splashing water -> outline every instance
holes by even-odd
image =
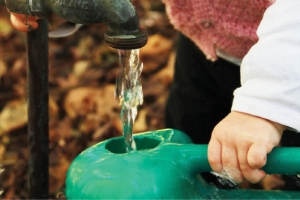
[[[233,178],[230,173],[228,173],[225,169],[223,173],[210,172],[216,176],[218,181],[221,185],[226,186],[233,188],[238,188],[238,185],[234,182]]]
[[[117,77],[116,88],[115,96],[119,98],[121,107],[122,106],[120,115],[122,123],[123,128],[123,132],[125,143],[125,148],[127,152],[135,151],[136,147],[133,136],[132,128],[137,115],[137,107],[143,103],[143,98],[142,87],[139,78],[143,68],[143,65],[139,58],[139,48],[134,50],[119,50],[119,55],[121,64],[123,68],[122,73]]]

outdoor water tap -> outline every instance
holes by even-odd
[[[122,137],[112,138],[90,147],[77,156],[70,166],[67,174],[66,187],[66,195],[68,199],[300,199],[300,191],[270,191],[243,189],[227,189],[217,188],[207,182],[202,178],[201,173],[211,171],[207,156],[207,145],[200,145],[192,144],[190,138],[182,132],[172,129],[167,129],[135,134],[135,139],[137,150],[132,152],[126,153],[124,142]],[[267,163],[262,169],[269,174],[281,174],[294,175],[299,174],[300,158],[300,148],[284,147],[277,147],[267,156]]]
[[[117,49],[137,49],[143,47],[147,41],[147,32],[139,27],[139,20],[134,6],[130,0],[0,0],[0,5],[6,5],[9,11],[26,15],[34,15],[43,18],[48,18],[52,13],[70,22],[77,24],[88,24],[104,22],[108,25],[108,31],[104,34],[106,43],[110,46]]]

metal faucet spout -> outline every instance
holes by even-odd
[[[95,23],[104,22],[110,27],[108,28],[115,31],[128,32],[137,31],[139,28],[139,24],[135,9],[130,0],[52,0],[44,1],[46,7],[50,12],[55,14],[71,22],[81,24],[90,24]]]
[[[53,0],[51,1],[45,1],[46,7],[48,7],[51,13],[53,13],[71,22],[81,24],[89,24],[94,23],[105,22],[108,26],[109,31],[105,33],[105,40],[108,45],[114,48],[121,49],[135,49],[143,47],[147,42],[147,34],[145,30],[139,28],[139,20],[135,8],[130,0],[68,0],[70,1],[62,0]]]
[[[147,41],[147,32],[139,28],[139,20],[134,6],[130,0],[43,0],[45,1],[37,0],[0,0],[0,5],[6,5],[9,10],[13,12],[29,15],[36,15],[40,17],[47,17],[53,13],[70,22],[78,24],[88,24],[104,22],[108,25],[108,31],[105,35],[105,40],[107,44],[115,48],[122,49],[134,49],[143,47]]]

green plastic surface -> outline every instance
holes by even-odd
[[[134,135],[138,151],[125,153],[124,142],[123,137],[110,139],[97,144],[83,151],[72,163],[68,171],[66,183],[66,195],[68,199],[206,199],[210,198],[217,199],[284,199],[293,199],[300,198],[300,192],[282,191],[246,190],[230,189],[219,189],[210,185],[203,180],[199,173],[212,171],[207,158],[207,145],[198,145],[192,144],[190,139],[183,133],[179,131],[170,129],[148,132]],[[299,174],[300,168],[300,148],[275,148],[270,155],[268,155],[267,163],[264,169],[268,174]]]

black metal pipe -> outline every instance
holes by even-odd
[[[48,127],[48,24],[46,19],[39,19],[38,22],[39,28],[31,32],[27,33],[27,78],[28,84],[27,88],[28,112],[28,128],[29,150],[29,199],[48,199],[49,177],[49,172],[48,168],[49,162],[49,150]]]

